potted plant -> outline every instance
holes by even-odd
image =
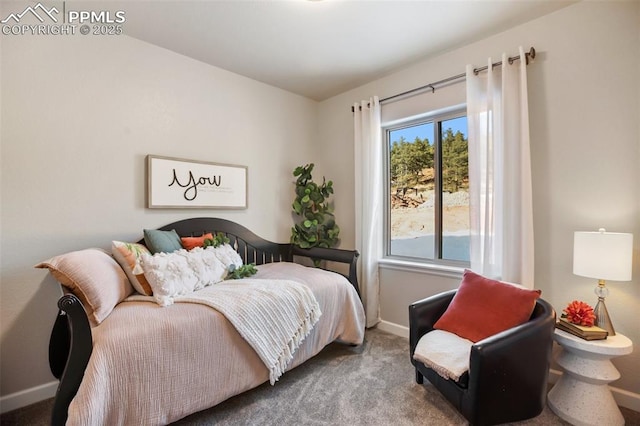
[[[340,228],[335,221],[332,204],[327,199],[334,193],[332,181],[328,181],[323,177],[321,186],[314,182],[312,177],[313,163],[302,166],[297,166],[292,173],[296,177],[295,188],[296,197],[292,205],[295,223],[291,235],[291,243],[303,249],[315,247],[330,248],[338,244]]]

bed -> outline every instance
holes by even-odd
[[[104,312],[98,324],[94,319],[101,306],[93,306],[91,300],[83,300],[74,287],[58,276],[56,268],[45,262],[36,267],[47,267],[61,283],[66,294],[58,300],[59,312],[51,334],[49,360],[52,373],[60,382],[54,401],[52,424],[84,425],[167,424],[213,406],[231,397],[270,381],[275,387],[281,374],[294,368],[321,351],[324,346],[335,341],[353,345],[361,344],[364,338],[364,312],[359,296],[356,272],[357,252],[352,250],[315,248],[301,249],[286,243],[275,243],[262,239],[241,225],[221,218],[193,218],[172,223],[157,229],[161,231],[175,230],[181,237],[200,236],[210,233],[224,235],[245,264],[256,264],[257,273],[246,280],[272,285],[282,280],[311,292],[321,315],[293,350],[278,377],[267,365],[260,350],[220,311],[201,303],[178,303],[162,306],[135,294],[120,297],[109,312]],[[325,268],[331,266],[340,272],[310,266],[308,259],[321,261]],[[193,294],[213,289],[215,284]]]

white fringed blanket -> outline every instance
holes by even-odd
[[[431,368],[443,378],[453,380],[457,382],[463,374],[469,370],[470,353],[474,342],[443,330],[434,330],[421,337],[416,347],[413,358]]]
[[[307,286],[297,282],[288,280],[256,279],[241,279],[225,281],[188,294],[174,297],[174,303],[194,303],[208,306],[222,313],[258,355],[269,371],[270,383],[273,385],[285,371],[295,352],[320,318],[321,314],[320,307],[313,293]],[[145,296],[133,296],[127,299],[131,301],[154,300]]]

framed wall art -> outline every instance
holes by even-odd
[[[158,156],[147,155],[147,208],[206,208],[229,209],[247,209],[247,166],[242,166]]]

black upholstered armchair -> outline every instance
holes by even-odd
[[[439,390],[472,425],[491,425],[528,419],[539,415],[545,406],[548,374],[551,357],[552,339],[555,323],[555,311],[545,300],[538,299],[529,321],[525,323],[476,342],[471,348],[469,370],[456,382],[442,377],[429,367],[413,358],[417,343],[423,335],[433,330],[433,325],[446,310],[457,290],[453,290],[416,302],[409,306],[410,340],[410,353],[411,361],[415,368],[417,383],[423,384],[424,377]]]

